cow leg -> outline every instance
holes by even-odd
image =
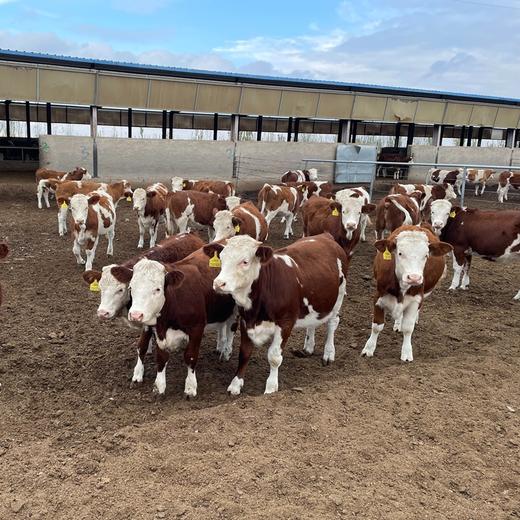
[[[43,197],[47,208],[50,208],[49,197],[49,191],[48,189],[44,189],[43,193]],[[41,210],[41,203],[39,206]]]
[[[58,215],[58,224],[59,236],[64,236],[67,232],[67,215],[68,209],[64,208],[59,208]]]
[[[138,343],[137,353],[138,353],[136,364],[134,368],[132,379],[132,385],[139,383],[142,383],[144,374],[144,360],[149,348],[150,340],[151,340],[153,331],[151,327],[145,327],[141,333]]]
[[[156,350],[156,359],[157,371],[156,378],[154,384],[153,392],[161,396],[164,395],[166,388],[166,368],[168,363],[169,357],[169,352],[159,346],[159,341]]]
[[[360,238],[362,242],[366,242],[366,229],[368,221],[368,219],[365,215],[361,215],[360,230]]]
[[[505,187],[502,187],[499,183],[497,189],[498,199],[499,203],[504,203]]]
[[[141,218],[139,217],[138,216],[139,235],[139,239],[138,243],[137,248],[143,248],[144,246],[144,241],[145,229],[144,224]]]
[[[481,189],[480,193],[481,197],[484,193],[486,188],[486,183],[484,183],[481,185]]]
[[[233,341],[234,335],[232,329],[232,327],[235,322],[236,318],[234,313],[229,319],[221,324],[219,330],[218,329],[217,347],[216,349],[219,354],[220,360],[228,361],[230,359],[232,352]]]
[[[159,223],[159,220],[153,220],[149,228],[150,244],[150,248],[154,247],[156,243],[157,239]]]
[[[188,228],[188,222],[189,218],[187,215],[181,214],[181,215],[176,221],[179,233],[186,233]]]
[[[316,327],[307,327],[306,332],[306,334],[304,344],[304,352],[309,355],[312,355],[314,351],[315,345],[315,333]]]
[[[479,195],[478,191],[479,185],[477,182],[475,185],[475,196],[478,196]]]
[[[245,325],[241,322],[241,339],[239,355],[239,365],[236,374],[228,387],[227,392],[231,395],[239,395],[244,384],[244,380],[245,374],[254,346],[247,332]]]
[[[277,211],[270,211],[268,210],[265,216],[268,228],[270,227],[270,224],[272,220],[276,217],[277,213]]]
[[[515,295],[513,299],[516,300],[520,300],[520,289],[516,295]]]
[[[96,237],[95,240],[90,239],[88,240],[87,241],[85,249],[86,249],[86,254],[87,260],[85,266],[85,270],[91,270],[95,256],[96,249],[99,241],[99,237]]]
[[[340,321],[339,317],[336,315],[330,319],[327,324],[327,335],[323,354],[322,363],[324,366],[329,364],[335,360],[335,354],[334,335]]]
[[[78,237],[76,235],[74,238],[73,248],[72,251],[76,258],[78,264],[82,265],[85,264],[85,260],[82,258],[80,245],[78,241]]]
[[[464,253],[457,252],[453,251],[452,253],[453,267],[453,278],[449,290],[456,290],[459,286],[464,267],[465,261],[465,257]]]
[[[115,231],[113,226],[112,228],[111,227],[107,232],[107,241],[108,239],[107,254],[109,256],[113,256],[113,243]]]
[[[472,256],[470,253],[469,255],[465,255],[465,260],[463,272],[463,276],[461,286],[460,288],[463,290],[467,290],[468,287],[470,282],[469,275],[470,265],[471,267]]]
[[[289,337],[292,327],[287,327],[283,330],[280,326],[275,326],[275,330],[272,341],[267,354],[268,360],[270,367],[270,373],[266,383],[264,394],[270,394],[278,391],[279,384],[278,381],[278,371],[283,359],[283,354],[282,356],[283,349]]]
[[[385,313],[383,309],[376,304],[374,306],[373,321],[372,325],[371,334],[364,347],[361,353],[362,356],[373,357],[377,344],[378,337],[384,326]]]
[[[508,198],[508,193],[510,185],[508,183],[505,188],[504,197],[504,198],[507,202]]]
[[[285,216],[287,217],[285,229],[284,234],[284,238],[288,240],[293,233],[292,227],[292,223],[294,218],[294,214],[290,213]]]
[[[196,397],[197,393],[197,381],[195,371],[199,353],[200,345],[205,327],[201,327],[200,330],[192,331],[189,336],[189,340],[184,353],[184,359],[187,366],[187,376],[185,382],[185,386],[184,393],[187,399],[191,397]]]
[[[419,302],[413,299],[405,309],[403,313],[402,325],[403,340],[401,354],[401,360],[407,362],[413,361],[413,353],[411,339],[416,323],[419,306]]]
[[[37,187],[37,196],[38,208],[41,209],[42,209],[42,203],[43,189],[40,185],[40,182]]]

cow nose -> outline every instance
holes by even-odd
[[[434,222],[433,227],[436,228],[441,228],[443,227],[443,223],[439,221],[435,221],[437,222]]]
[[[223,289],[226,285],[226,282],[216,279],[215,278],[213,285],[215,290],[219,290]]]
[[[143,319],[143,313],[138,311],[133,311],[129,313],[130,320],[132,321],[141,322]]]
[[[355,230],[356,228],[356,223],[352,222],[350,222],[346,224],[347,229],[350,230]]]
[[[110,316],[110,311],[109,311],[102,309],[98,309],[97,314],[100,319],[108,319]]]
[[[408,274],[406,277],[406,281],[409,283],[413,284],[417,284],[417,285],[421,284],[423,280],[423,276],[419,274]]]

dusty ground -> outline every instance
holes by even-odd
[[[112,324],[100,324],[94,316],[99,296],[88,291],[71,251],[71,239],[57,237],[56,210],[37,210],[32,184],[13,181],[0,185],[0,237],[9,237],[11,255],[0,264],[0,277],[4,290],[0,336],[0,519],[94,519],[217,518],[300,519],[304,518],[423,519],[496,519],[520,517],[520,361],[519,320],[520,304],[510,300],[520,286],[519,269],[474,260],[472,282],[469,292],[447,293],[447,279],[425,306],[414,336],[414,364],[400,363],[400,337],[387,325],[374,358],[368,361],[359,356],[371,322],[371,282],[363,277],[369,274],[373,248],[371,242],[360,246],[353,262],[337,340],[337,362],[326,369],[320,365],[321,347],[311,359],[301,359],[287,352],[280,373],[281,391],[275,396],[262,396],[268,369],[265,352],[258,352],[249,368],[244,394],[236,400],[225,395],[237,363],[236,351],[230,363],[221,363],[213,351],[213,336],[206,339],[198,370],[199,396],[188,402],[182,396],[185,373],[179,353],[169,365],[167,397],[157,403],[152,394],[154,367],[150,357],[141,389],[129,389],[136,333]],[[137,226],[128,204],[120,203],[114,259],[123,260],[135,253]],[[107,261],[104,242],[94,264],[101,267]],[[292,336],[290,346],[297,349],[302,343],[302,333]],[[282,244],[279,225],[273,232],[274,244]],[[492,207],[495,193],[480,205]],[[508,207],[518,207],[519,196]]]

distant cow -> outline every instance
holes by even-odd
[[[147,230],[150,238],[150,248],[154,247],[157,239],[159,224],[165,221],[165,214],[167,202],[168,189],[163,183],[156,183],[144,189],[139,187],[134,191],[133,198],[133,208],[138,214],[139,237],[138,248],[144,248],[144,235]]]
[[[316,168],[309,168],[311,169],[299,170],[291,170],[284,173],[281,178],[281,183],[294,182],[317,181],[318,177],[318,173]]]
[[[419,206],[419,201],[422,195],[421,192],[415,191],[408,195],[395,194],[386,196],[378,202],[376,210],[376,239],[382,239],[384,235],[385,231],[391,232],[403,225],[418,225],[421,221],[421,214]]]
[[[7,243],[3,242],[0,242],[0,259],[6,257],[9,251],[9,249]],[[2,302],[2,294],[1,285],[0,287],[0,306]]]
[[[485,190],[487,183],[492,180],[495,174],[495,170],[487,169],[467,169],[467,179],[469,183],[475,185],[475,196],[482,196]],[[480,188],[480,194],[479,191],[479,186]]]
[[[222,210],[217,212],[214,217],[213,225],[215,232],[214,240],[218,241],[227,238],[231,238],[232,236],[244,234],[262,242],[266,240],[268,235],[268,226],[265,218],[252,202],[246,202],[234,207],[232,210]]]
[[[442,199],[453,200],[457,198],[457,196],[452,185],[448,183],[441,184],[430,185],[424,184],[396,184],[390,189],[390,194],[396,194],[411,195],[415,190],[422,193],[419,205],[422,215],[422,220],[429,220],[429,210],[431,201]]]
[[[454,290],[458,288],[467,289],[469,282],[469,272],[473,253],[489,260],[502,262],[520,260],[520,211],[516,210],[504,211],[485,211],[477,209],[464,209],[457,206],[452,206],[451,201],[433,201],[431,211],[432,226],[436,234],[444,241],[453,246],[453,266],[454,272],[450,290]],[[520,300],[520,289],[513,299]]]
[[[129,284],[126,280],[127,269],[132,269],[137,262],[143,258],[168,263],[179,261],[203,246],[204,242],[195,234],[191,233],[175,235],[164,240],[154,247],[126,261],[119,265],[113,264],[103,267],[102,272],[90,270],[83,273],[84,280],[90,285],[95,282],[99,282],[100,294],[100,302],[97,312],[99,319],[104,321],[119,318],[128,324],[128,312],[131,299],[129,288]],[[144,326],[138,344],[138,355],[132,378],[132,383],[141,383],[144,375],[144,360],[153,332],[151,327]],[[218,341],[217,349],[225,358],[231,354],[225,350],[226,345]],[[122,268],[124,272],[122,276],[119,274]]]
[[[235,188],[232,182],[213,180],[189,180],[178,177],[173,177],[171,181],[172,185],[172,192],[186,190],[197,191],[207,193],[214,193],[225,198],[231,196],[235,196]]]
[[[115,232],[116,214],[115,205],[111,196],[101,190],[86,195],[82,194],[76,194],[71,198],[70,205],[72,216],[74,223],[74,239],[73,252],[77,260],[77,264],[85,264],[85,270],[91,270],[100,235],[106,235],[108,240],[107,255],[111,256],[113,253],[113,241]],[[81,246],[85,247],[87,261],[83,260],[81,253]]]
[[[498,186],[497,190],[498,194],[498,199],[501,204],[504,200],[508,200],[508,192],[511,186],[515,189],[520,190],[520,173],[518,172],[515,173],[511,171],[503,171],[499,176]]]
[[[453,185],[456,189],[459,195],[461,194],[461,188],[463,180],[463,169],[446,170],[431,168],[428,173],[430,180],[435,184],[442,184],[447,183]]]
[[[37,186],[37,192],[38,208],[42,210],[42,197],[44,198],[47,209],[50,207],[49,198],[50,193],[55,194],[55,184],[49,182],[49,180],[59,180],[63,181],[68,180],[75,180],[90,179],[91,177],[90,173],[84,168],[76,167],[72,172],[61,172],[44,168],[41,168],[36,171],[35,175]]]
[[[258,206],[261,213],[265,216],[268,226],[276,216],[280,214],[285,220],[285,225],[284,238],[288,240],[293,233],[292,224],[300,206],[302,194],[302,192],[293,187],[264,184],[258,195]]]
[[[328,233],[316,236],[303,238],[285,248],[275,251],[248,236],[236,236],[228,240],[227,245],[212,243],[203,248],[209,258],[220,257],[221,271],[212,284],[216,292],[232,296],[239,308],[241,331],[241,342],[238,370],[228,389],[229,394],[238,395],[243,387],[246,368],[254,346],[260,347],[268,342],[269,346],[267,355],[271,371],[265,386],[265,394],[278,391],[278,370],[282,362],[282,354],[293,328],[307,328],[304,350],[309,355],[313,353],[315,344],[315,329],[320,325],[327,323],[327,336],[322,360],[325,365],[335,360],[334,334],[339,324],[339,314],[345,293],[348,261],[344,252]]]
[[[327,181],[308,181],[304,182],[287,182],[283,183],[284,186],[293,187],[302,192],[301,201],[302,203],[309,199],[312,195],[325,197],[332,198],[332,184]]]
[[[376,348],[378,337],[384,326],[385,312],[389,313],[395,321],[394,330],[401,331],[403,335],[401,354],[401,361],[413,361],[413,355],[411,339],[423,301],[433,290],[444,274],[446,268],[444,255],[452,249],[450,245],[440,241],[428,228],[416,226],[402,226],[392,232],[388,238],[375,242],[377,252],[374,262],[374,276],[376,283],[371,334],[362,351],[363,356],[372,357]]]
[[[186,191],[174,191],[169,193],[166,203],[166,213],[167,227],[170,234],[174,233],[176,227],[180,233],[189,230],[189,224],[197,224],[206,228],[208,232],[208,235],[211,241],[214,234],[213,228],[214,216],[216,212],[226,209],[226,199],[220,195],[213,193],[209,193],[190,190]]]

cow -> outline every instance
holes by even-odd
[[[7,255],[9,251],[9,250],[8,246],[6,242],[0,242],[0,259],[5,258]],[[1,285],[0,287],[0,306],[2,302],[2,294]]]
[[[487,169],[467,169],[467,179],[470,184],[475,184],[475,196],[482,196],[485,190],[487,183],[494,178],[495,170]],[[480,194],[479,191],[479,186],[480,188]]]
[[[377,203],[376,214],[376,240],[383,238],[385,231],[391,232],[403,225],[418,225],[421,221],[421,213],[419,203],[422,193],[418,191],[414,191],[410,195],[394,194],[386,196]]]
[[[57,182],[55,190],[56,200],[58,208],[58,225],[59,235],[62,236],[67,233],[67,218],[70,201],[73,195],[80,193],[85,195],[97,190],[101,190],[111,196],[116,208],[120,200],[124,198],[130,201],[133,193],[130,183],[125,180],[111,182],[110,184],[90,181],[65,181],[61,182],[57,181],[50,182]]]
[[[266,240],[268,235],[268,227],[266,219],[252,202],[245,202],[231,210],[222,210],[215,213],[213,225],[215,232],[214,240],[216,241],[242,234],[248,235],[257,240],[262,242]]]
[[[348,259],[352,256],[354,249],[359,241],[361,233],[362,216],[366,215],[375,209],[375,204],[366,203],[365,195],[356,189],[345,189],[337,192],[335,201],[319,197],[312,197],[302,206],[303,226],[303,236],[309,236],[318,235],[325,232],[330,233],[335,240],[344,250]]]
[[[207,193],[214,193],[223,197],[235,196],[235,188],[233,183],[224,181],[214,180],[189,180],[178,177],[171,178],[172,192],[186,190],[197,191]]]
[[[195,233],[186,233],[172,236],[162,241],[154,247],[120,264],[112,264],[103,267],[102,271],[89,270],[83,273],[83,278],[92,288],[92,284],[98,284],[100,293],[100,303],[97,310],[97,315],[100,320],[105,321],[116,319],[121,319],[126,325],[134,326],[128,319],[128,312],[131,300],[128,282],[124,282],[119,276],[120,270],[132,269],[137,262],[143,258],[154,260],[165,263],[171,263],[181,260],[206,244]],[[137,361],[133,371],[132,384],[137,384],[143,382],[144,370],[144,361],[154,330],[148,326],[138,327],[141,331],[137,351]],[[217,342],[217,351],[227,360],[231,353],[225,350],[226,345]]]
[[[280,213],[285,219],[285,225],[284,238],[288,240],[293,233],[292,224],[295,217],[301,204],[302,193],[294,187],[280,186],[276,185],[264,184],[258,195],[258,206],[261,212],[265,217],[269,228],[272,220]]]
[[[296,182],[317,181],[318,177],[318,173],[316,168],[309,168],[311,169],[299,170],[291,170],[287,171],[282,175],[281,180],[282,183],[292,182]]]
[[[212,282],[219,272],[219,262],[209,261],[202,248],[182,260],[172,264],[164,264],[155,260],[143,259],[136,263],[133,270],[120,268],[119,278],[124,282],[129,284],[132,300],[128,315],[129,320],[140,325],[154,327],[157,346],[156,352],[157,366],[157,374],[154,385],[154,391],[163,396],[166,389],[166,367],[170,353],[185,345],[184,358],[188,368],[184,392],[187,397],[195,397],[197,393],[197,381],[195,372],[201,341],[205,330],[216,329],[220,331],[219,340],[225,343],[224,352],[231,352],[233,337],[232,328],[236,320],[234,300],[229,296],[215,293]]]
[[[50,208],[49,198],[49,194],[55,194],[55,184],[49,182],[51,179],[63,181],[68,180],[75,180],[90,179],[91,177],[90,173],[84,168],[76,167],[72,172],[62,172],[41,168],[36,171],[35,175],[37,186],[37,194],[38,208],[42,210],[42,198],[43,196],[47,208]]]
[[[452,185],[448,183],[430,185],[426,184],[401,184],[397,183],[390,189],[390,194],[394,194],[411,195],[414,191],[418,191],[422,193],[419,206],[422,214],[422,219],[426,221],[429,220],[430,203],[434,200],[442,199],[453,200],[457,198],[457,196]]]
[[[225,198],[226,204],[227,209],[231,211],[243,202],[240,197],[236,196],[230,196]]]
[[[328,198],[332,198],[333,194],[332,189],[332,184],[327,181],[308,181],[304,182],[288,182],[281,184],[284,186],[293,187],[302,192],[301,202],[302,204],[312,196],[314,195]]]
[[[455,290],[459,288],[466,291],[469,285],[469,272],[473,254],[478,255],[488,260],[503,262],[507,261],[520,260],[520,211],[516,210],[500,211],[487,211],[476,209],[461,208],[457,206],[453,206],[450,201],[441,200],[432,202],[431,213],[431,220],[434,231],[443,241],[453,245],[453,278],[449,290]],[[520,300],[520,289],[513,299]]]
[[[511,171],[505,171],[500,173],[498,181],[497,194],[498,192],[498,202],[502,203],[506,200],[508,200],[508,192],[511,186],[512,187],[520,191],[520,173],[518,172],[515,173]]]
[[[81,193],[73,195],[70,201],[70,206],[72,217],[74,224],[74,244],[72,250],[76,258],[78,264],[85,265],[85,270],[91,270],[100,236],[106,235],[108,240],[107,255],[112,257],[113,253],[113,241],[115,232],[116,214],[115,205],[111,196],[107,194],[104,190],[97,190],[86,195]],[[81,251],[81,246],[85,246],[86,256],[86,261],[82,258]]]
[[[145,231],[148,231],[150,239],[150,248],[155,246],[157,239],[159,224],[165,221],[165,214],[167,202],[168,190],[164,184],[160,183],[156,183],[144,189],[139,187],[134,191],[133,198],[133,208],[137,213],[138,219],[139,235],[138,248],[143,248]]]
[[[189,190],[187,191],[174,191],[169,193],[166,202],[166,213],[167,229],[172,235],[176,227],[180,233],[189,231],[189,224],[197,224],[207,228],[209,238],[211,241],[214,233],[213,227],[214,217],[217,211],[226,210],[226,199],[220,195],[213,193]]]
[[[371,334],[362,351],[363,356],[372,357],[376,348],[378,337],[384,326],[385,312],[389,313],[394,320],[394,330],[402,332],[403,336],[401,351],[401,360],[407,362],[413,361],[413,354],[411,338],[424,299],[429,296],[446,272],[445,254],[451,251],[451,245],[441,241],[425,226],[404,225],[394,230],[388,238],[376,241],[375,245],[377,252],[373,266],[376,289],[374,300]]]
[[[335,360],[334,334],[339,322],[339,312],[345,295],[348,260],[342,249],[328,233],[315,236],[302,238],[285,248],[275,251],[246,235],[231,237],[226,245],[215,243],[204,246],[203,250],[210,259],[219,256],[222,269],[212,284],[216,292],[232,296],[239,309],[241,334],[239,365],[236,374],[228,388],[229,394],[238,395],[243,387],[246,368],[254,345],[259,347],[269,342],[267,357],[271,368],[265,387],[265,393],[269,394],[278,391],[278,370],[282,362],[283,351],[293,328],[307,328],[304,353],[312,355],[315,344],[315,328],[327,323],[327,335],[322,360],[325,365]]]
[[[463,180],[464,174],[462,169],[446,170],[431,168],[428,173],[428,178],[435,184],[442,184],[447,183],[453,185],[456,189],[459,195],[461,194],[461,188]]]

